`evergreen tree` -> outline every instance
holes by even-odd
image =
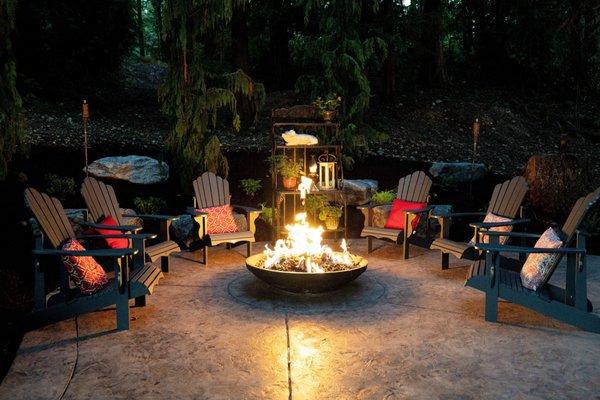
[[[0,0],[0,179],[5,179],[10,161],[17,152],[23,148],[24,128],[24,122],[22,114],[22,102],[16,87],[16,65],[12,47],[12,42],[11,38],[15,24],[15,8],[16,4],[15,0]]]
[[[163,28],[165,35],[165,56],[170,67],[166,81],[159,91],[164,113],[171,118],[172,126],[167,145],[173,156],[174,165],[184,185],[202,170],[209,170],[227,176],[228,168],[227,161],[221,151],[218,139],[210,130],[216,127],[221,110],[229,111],[233,128],[239,130],[240,120],[237,110],[236,96],[246,96],[256,105],[261,105],[264,99],[264,89],[262,85],[254,82],[247,74],[240,70],[230,73],[209,70],[204,61],[205,47],[203,40],[208,32],[230,23],[234,7],[242,6],[244,2],[239,0],[214,1],[210,0],[169,0],[164,3],[163,16]]]

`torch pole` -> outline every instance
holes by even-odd
[[[85,99],[83,100],[82,109],[83,135],[84,135],[84,156],[86,178],[89,176],[88,171],[88,129],[89,113],[89,109],[87,101]]]

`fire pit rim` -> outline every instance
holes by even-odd
[[[312,272],[292,271],[288,271],[272,269],[265,268],[257,266],[255,260],[257,260],[261,257],[266,257],[264,253],[258,253],[246,258],[246,266],[262,270],[280,273],[287,274],[309,275],[310,274],[316,275],[333,274],[343,273],[367,267],[368,265],[368,260],[362,256],[352,255],[360,260],[359,263],[352,267],[344,270],[334,271]]]

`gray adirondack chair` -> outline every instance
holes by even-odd
[[[120,226],[110,228],[115,230],[119,230],[123,232],[132,231],[137,232],[142,228],[137,227],[131,231],[131,227],[126,225],[125,215],[122,215],[116,195],[112,186],[99,181],[92,177],[86,177],[81,188],[81,193],[88,209],[88,213],[92,220],[96,222],[105,217],[112,216]],[[162,272],[168,272],[170,263],[169,255],[174,252],[180,251],[180,247],[174,241],[170,240],[169,232],[172,221],[178,217],[159,215],[153,215],[137,214],[136,216],[146,220],[154,220],[160,222],[160,230],[157,243],[147,246],[143,250],[142,254],[145,254],[145,259],[140,262],[148,261],[154,262],[160,259]]]
[[[442,269],[447,269],[449,266],[449,253],[460,259],[468,259],[473,260],[477,258],[479,254],[476,250],[473,243],[455,241],[448,238],[448,234],[451,222],[453,218],[483,217],[488,213],[493,213],[499,216],[506,217],[514,220],[507,223],[492,223],[474,222],[469,225],[474,228],[475,238],[477,243],[481,238],[480,230],[494,227],[523,224],[530,220],[523,218],[523,211],[522,204],[528,189],[528,185],[524,177],[518,176],[497,185],[496,185],[493,191],[487,210],[483,212],[469,212],[449,213],[431,216],[440,219],[441,227],[440,237],[434,240],[429,249],[437,249],[441,251],[441,260]]]
[[[247,229],[230,233],[208,234],[207,229],[207,222],[208,214],[196,210],[218,206],[229,205],[231,199],[228,181],[218,176],[211,172],[205,172],[193,182],[194,194],[193,207],[188,208],[187,212],[193,216],[199,227],[199,237],[203,242],[203,263],[207,265],[208,259],[208,247],[225,243],[229,246],[239,243],[246,243],[247,247],[247,256],[252,255],[252,245],[255,241],[255,237],[256,227],[255,222],[262,211],[251,207],[232,205],[234,213],[245,214]]]
[[[537,239],[540,235],[531,233],[511,232],[486,232],[490,237],[490,244],[478,244],[477,248],[486,252],[486,257],[473,262],[464,285],[483,291],[485,295],[485,320],[496,322],[498,313],[497,309],[498,297],[531,309],[543,314],[585,330],[600,333],[600,315],[593,313],[593,306],[587,296],[586,233],[579,228],[592,207],[600,197],[600,187],[593,192],[577,200],[559,234],[564,244],[562,248],[554,249],[544,249],[529,247],[499,245],[497,237],[504,236]],[[524,261],[502,256],[507,253],[525,254],[540,253],[558,253],[559,257],[551,268],[547,278],[536,291],[523,287],[520,272]],[[564,289],[548,282],[565,254],[567,257],[566,284]]]
[[[402,244],[403,255],[403,259],[407,259],[409,255],[410,244],[418,244],[413,235],[415,232],[411,229],[398,230],[379,227],[373,225],[373,209],[377,206],[370,204],[362,206],[358,206],[357,209],[361,210],[365,218],[364,226],[361,232],[360,236],[366,238],[368,254],[372,252],[372,244],[374,238],[393,242],[393,243]],[[417,171],[400,179],[398,185],[396,198],[407,201],[416,202],[423,202],[427,203],[429,200],[429,194],[432,184],[431,179],[422,171]],[[413,219],[419,214],[427,214],[434,208],[432,205],[421,209],[409,210],[404,215],[404,226],[407,227],[411,226]]]
[[[129,299],[135,299],[136,306],[143,306],[146,302],[146,296],[153,292],[154,287],[163,276],[161,269],[151,263],[147,263],[138,268],[129,268],[130,258],[139,254],[139,249],[134,248],[120,249],[109,249],[78,251],[64,251],[61,247],[66,240],[74,238],[81,240],[112,237],[125,238],[137,243],[156,236],[151,234],[88,235],[76,237],[72,227],[59,200],[31,188],[25,190],[25,198],[28,206],[34,217],[31,222],[34,235],[33,263],[34,271],[34,309],[25,319],[26,328],[31,329],[78,315],[116,305],[117,330],[125,330],[129,328]],[[65,268],[60,268],[60,287],[58,293],[47,295],[45,273],[39,261],[41,256],[64,256],[66,255],[89,256],[113,260],[111,266],[115,273],[108,271],[110,279],[104,288],[91,295],[84,295],[71,285]],[[52,247],[44,248],[44,235]]]

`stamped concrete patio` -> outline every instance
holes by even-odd
[[[449,271],[439,269],[439,253],[413,250],[413,259],[400,261],[400,248],[386,245],[369,256],[369,269],[352,285],[331,295],[307,296],[274,294],[244,268],[244,258],[238,251],[214,250],[208,268],[193,261],[199,254],[182,253],[174,257],[172,271],[161,282],[145,308],[133,308],[130,331],[115,332],[114,310],[92,313],[26,334],[11,370],[0,387],[1,399],[81,399],[85,398],[140,399],[168,398],[189,399],[374,399],[419,398],[467,399],[600,398],[600,335],[580,331],[506,302],[499,305],[499,323],[486,323],[483,318],[483,294],[463,286],[467,263],[454,263]],[[590,299],[600,305],[600,257],[590,257]],[[364,255],[363,241],[353,240],[350,249]],[[552,280],[564,279],[564,265]]]

